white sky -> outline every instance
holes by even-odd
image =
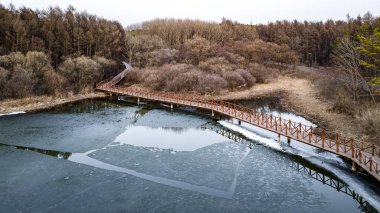
[[[54,1],[48,0],[0,0],[3,5],[7,6],[12,2],[16,7],[25,6],[35,9],[45,9],[51,6],[58,6],[62,9],[66,9],[68,5],[72,5],[79,11],[85,10],[88,12],[105,18],[119,21],[125,26],[157,18],[188,18],[219,22],[224,17],[243,23],[266,23],[270,21],[281,20],[295,20],[324,21],[330,18],[337,20],[339,19],[344,20],[349,13],[353,18],[360,14],[362,15],[368,11],[376,16],[380,16],[380,0],[79,0],[58,0]]]

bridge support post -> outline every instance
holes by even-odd
[[[355,162],[356,161],[352,161],[352,166],[351,170],[354,172],[358,171],[357,170],[357,166]]]
[[[287,137],[287,143],[289,146],[291,141],[290,137]]]
[[[279,133],[278,135],[278,142],[281,142],[280,138],[281,140],[281,135]]]
[[[171,103],[171,111],[173,111],[173,103]]]
[[[238,120],[238,124],[241,125],[241,120]]]
[[[137,102],[138,106],[140,102],[140,98],[138,97],[137,97]]]
[[[214,116],[214,111],[212,109],[212,113],[211,114],[213,118]]]

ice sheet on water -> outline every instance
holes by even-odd
[[[113,165],[117,165],[123,168],[127,168],[143,174],[184,182],[199,186],[203,186],[223,191],[228,194],[232,195],[235,189],[238,170],[241,161],[245,158],[248,153],[249,149],[243,145],[225,141],[224,141],[203,147],[190,152],[186,152],[180,151],[173,155],[170,150],[165,149],[158,152],[154,152],[141,146],[114,146],[103,149],[89,155],[91,157]]]
[[[143,126],[129,126],[123,133],[119,135],[115,138],[114,142],[123,145],[131,145],[135,146],[155,148],[164,149],[168,149],[176,151],[194,151],[201,148],[209,146],[213,144],[221,142],[227,140],[222,136],[209,130],[189,129],[163,128],[155,128]],[[206,140],[198,140],[201,138]]]
[[[338,156],[332,153],[327,152],[300,142],[294,141],[291,142],[290,146],[286,145],[286,137],[282,137],[281,144],[274,140],[277,136],[277,134],[268,131],[252,125],[244,123],[240,125],[233,124],[225,121],[219,121],[222,125],[235,131],[239,132],[252,139],[273,148],[286,150],[286,151],[303,157],[307,159],[313,163],[322,167],[332,172],[340,178],[345,182],[349,184],[351,188],[361,195],[372,205],[376,208],[380,210],[380,197],[362,181],[351,174],[348,173],[345,165],[342,159]],[[326,159],[329,160],[326,163]],[[338,163],[341,166],[337,166]],[[268,175],[262,175],[266,177]]]
[[[199,116],[182,113],[165,111],[166,110],[151,110],[145,114],[136,122],[136,125],[154,127],[159,127],[164,128],[166,127],[171,128],[169,127],[178,128],[191,128],[198,127],[210,120],[206,119]]]

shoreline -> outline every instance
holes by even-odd
[[[340,133],[348,137],[352,137],[365,140],[366,136],[362,131],[359,124],[355,122],[354,118],[347,115],[331,112],[332,104],[319,98],[318,91],[314,86],[311,81],[304,79],[287,77],[283,77],[272,79],[267,83],[263,84],[258,84],[248,89],[231,92],[224,92],[218,95],[210,96],[203,96],[204,99],[223,100],[227,101],[248,100],[253,100],[267,97],[280,96],[280,105],[288,111],[301,116],[311,121],[321,127],[332,131]],[[106,93],[100,92],[93,92],[93,93],[73,95],[68,95],[64,97],[40,96],[21,99],[0,101],[0,114],[6,114],[14,112],[33,112],[64,104],[86,99],[108,97]],[[378,144],[376,140],[375,144]]]
[[[34,112],[50,108],[64,104],[70,103],[86,99],[101,98],[107,97],[107,94],[100,92],[92,92],[94,93],[83,94],[71,95],[67,95],[62,97],[44,96],[39,96],[31,97],[20,99],[6,100],[0,101],[0,114],[9,115],[16,112],[23,113]]]

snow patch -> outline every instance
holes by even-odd
[[[237,132],[238,132],[251,139],[277,150],[283,150],[280,144],[277,142],[271,139],[266,138],[258,135],[259,134],[255,134],[255,133],[245,129],[238,126],[225,121],[219,121],[219,123],[225,127]]]
[[[27,112],[24,111],[16,111],[18,112],[13,112],[5,114],[0,114],[0,116],[13,115],[19,114],[23,114]]]

